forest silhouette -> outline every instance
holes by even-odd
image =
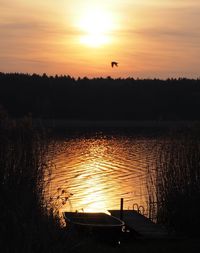
[[[0,73],[0,103],[8,112],[12,117],[21,117],[24,115],[30,114],[35,118],[73,119],[88,120],[200,120],[199,110],[200,106],[200,79],[196,79],[178,78],[179,79],[170,78],[165,80],[153,79],[136,79],[132,78],[120,79],[122,78],[114,79],[110,77],[88,79],[87,77],[75,79],[69,76],[52,76],[32,74],[6,73]]]

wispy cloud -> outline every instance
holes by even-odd
[[[0,0],[0,69],[6,70],[7,69],[37,72],[59,72],[66,69],[73,75],[79,75],[79,73],[91,74],[92,71],[107,75],[107,64],[104,68],[105,61],[112,59],[119,59],[121,62],[118,72],[123,76],[136,69],[140,75],[160,73],[173,73],[189,72],[194,74],[200,72],[200,59],[196,56],[200,55],[200,0],[194,0],[104,0],[100,1],[96,0],[76,0],[72,1],[68,0],[50,0],[46,1],[36,0]],[[82,13],[83,9],[91,5],[97,4],[110,11],[115,16],[118,28],[108,34],[112,39],[112,45],[104,48],[96,49],[86,48],[80,45],[78,41],[83,32],[74,26],[73,22]]]

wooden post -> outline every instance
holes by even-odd
[[[120,219],[123,220],[123,198],[121,198],[120,205]]]

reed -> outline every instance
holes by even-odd
[[[44,173],[48,167],[48,162],[46,154],[48,146],[44,137],[44,132],[34,128],[30,116],[20,120],[13,120],[9,118],[3,109],[0,109],[0,197],[0,236],[0,247],[3,252],[52,252],[55,247],[59,248],[61,246],[55,243],[64,235],[56,220],[52,217],[48,216],[44,205],[43,186],[43,181]]]
[[[163,223],[169,228],[180,234],[195,235],[199,235],[200,217],[199,215],[200,211],[200,140],[198,132],[190,130],[186,132],[176,133],[171,134],[159,147],[157,151],[157,157],[155,169],[148,169],[148,179],[147,181],[149,197],[149,216],[154,218],[158,223]]]

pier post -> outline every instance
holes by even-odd
[[[121,198],[120,205],[120,219],[123,220],[123,198]]]

